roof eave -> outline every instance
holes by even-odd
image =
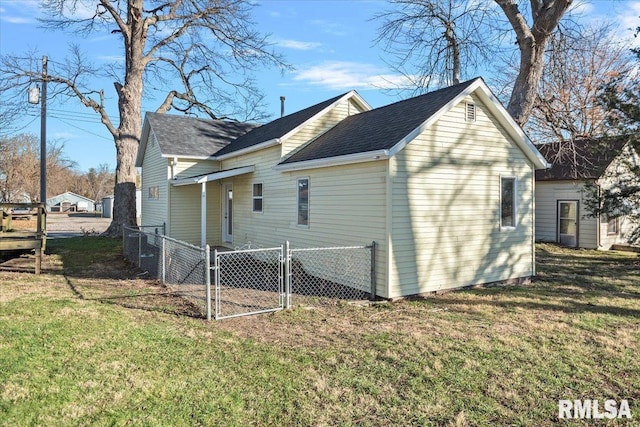
[[[221,155],[214,155],[210,158],[213,160],[218,160],[220,161],[261,150],[267,148],[278,145],[282,142],[280,138],[276,138],[239,150],[229,153]]]
[[[329,167],[380,160],[387,160],[390,156],[389,150],[377,150],[365,152],[325,158],[280,164],[273,167],[274,170],[283,172],[300,170]]]

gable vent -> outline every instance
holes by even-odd
[[[466,121],[470,121],[472,122],[476,121],[476,105],[473,103],[467,103],[466,106]]]

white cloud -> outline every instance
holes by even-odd
[[[69,139],[73,139],[78,137],[78,135],[70,132],[56,132],[53,134],[53,138],[56,139],[63,139],[61,140]]]
[[[332,90],[355,89],[379,89],[405,87],[410,85],[410,81],[407,77],[400,75],[389,74],[379,67],[371,64],[346,61],[327,61],[301,70],[297,72],[294,78],[295,81],[301,81],[311,85],[322,86]]]
[[[318,42],[309,42],[294,40],[279,40],[275,42],[279,47],[292,49],[297,50],[312,50],[320,47],[322,44]]]

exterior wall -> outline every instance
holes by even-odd
[[[170,227],[168,214],[169,196],[169,190],[167,182],[168,178],[168,160],[161,157],[160,149],[153,132],[150,132],[146,150],[143,160],[141,183],[142,187],[141,192],[141,226],[167,224],[167,235]],[[150,198],[150,188],[158,187],[158,199]]]
[[[276,146],[262,151],[223,161],[222,167],[226,169],[242,166],[255,165],[256,169],[254,173],[233,177],[223,182],[233,182],[234,214],[233,220],[234,236],[233,246],[241,246],[250,243],[265,247],[280,245],[288,239],[292,248],[365,245],[375,241],[379,244],[377,248],[377,261],[378,295],[387,296],[386,283],[386,248],[385,244],[386,228],[385,214],[387,162],[381,161],[334,167],[290,172],[273,171],[273,166],[280,161],[280,147]],[[297,225],[297,178],[309,178],[309,227]],[[263,213],[252,212],[252,187],[254,183],[263,183]]]
[[[188,242],[197,246],[201,246],[201,214],[202,184],[187,185],[176,187],[169,184],[170,201],[169,208],[169,213],[171,220],[171,228],[168,236]],[[207,231],[206,240],[209,245],[218,245],[220,241],[220,183],[216,181],[206,183],[207,217]],[[174,176],[181,178],[210,173],[220,170],[219,161],[198,161],[179,159],[173,170]]]
[[[578,247],[594,249],[598,247],[598,219],[589,216],[585,208],[584,181],[538,181],[536,185],[536,193],[535,197],[536,207],[536,241],[557,242],[558,212],[558,201],[578,201]],[[605,223],[605,235],[606,233],[606,221]]]
[[[612,161],[598,181],[598,183],[603,190],[612,187],[618,187],[619,183],[623,183],[623,187],[631,185],[640,185],[638,177],[634,171],[640,167],[640,156],[632,149],[630,145],[626,145],[619,156]],[[600,249],[609,250],[613,244],[626,245],[631,244],[630,237],[635,230],[640,224],[634,222],[630,216],[622,216],[618,217],[619,231],[617,234],[608,234],[608,217],[603,214],[600,223]]]
[[[533,166],[497,122],[488,116],[480,101],[470,98],[460,103],[410,143],[391,160],[391,224],[389,268],[390,272],[390,297],[404,296],[534,275],[533,221],[534,177]],[[515,229],[500,230],[500,176],[517,177],[517,224]],[[476,105],[476,122],[465,122],[465,101],[473,101]]]
[[[358,106],[351,99],[347,99],[336,105],[333,109],[303,128],[283,142],[281,154],[283,158],[287,157],[295,153],[299,148],[327,131],[348,116],[364,111]]]

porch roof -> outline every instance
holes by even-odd
[[[190,177],[181,178],[172,180],[171,183],[174,186],[179,186],[197,184],[213,181],[244,174],[255,172],[255,165],[249,165],[240,167],[203,174]]]

